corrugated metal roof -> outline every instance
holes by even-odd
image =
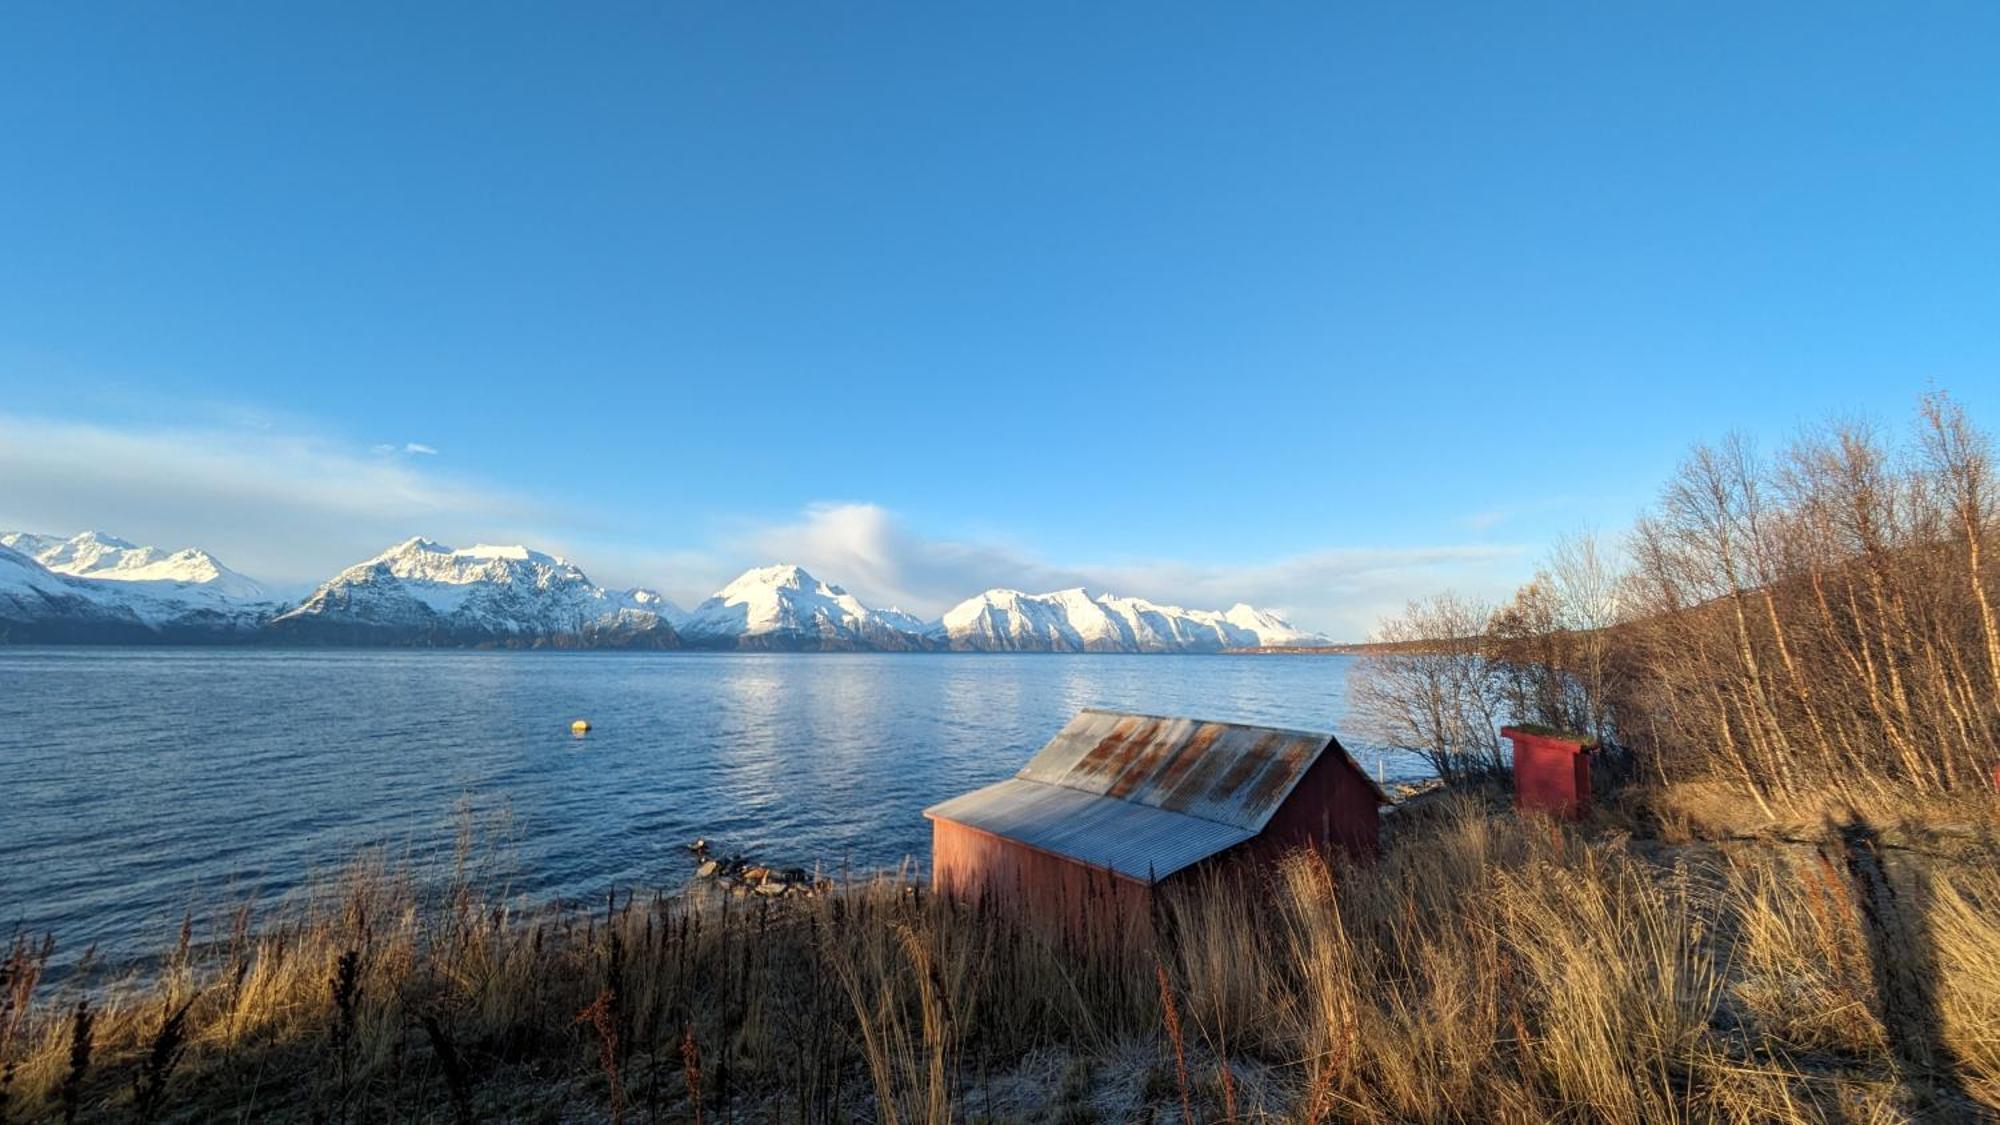
[[[1333,740],[1331,734],[1091,710],[1080,711],[1016,776],[1259,831],[1303,775]]]
[[[926,809],[925,816],[939,817],[1143,881],[1163,877],[1254,836],[1255,831],[1016,776]]]
[[[925,815],[944,818],[1138,878],[1162,877],[1259,833],[1305,773],[1329,747],[1346,756],[1331,734],[1084,709],[1011,779],[927,809]]]

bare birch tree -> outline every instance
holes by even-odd
[[[1486,652],[1485,630],[1492,613],[1487,607],[1449,593],[1409,604],[1401,615],[1384,621],[1372,639],[1379,646],[1349,669],[1349,704],[1358,730],[1378,746],[1422,755],[1439,775],[1450,782],[1503,770],[1498,728],[1502,720],[1502,703],[1495,665]]]
[[[1350,682],[1357,719],[1384,744],[1425,754],[1446,778],[1498,767],[1497,727],[1502,720],[1540,722],[1616,741],[1656,777],[1707,776],[1728,780],[1768,809],[1826,790],[1922,795],[1991,787],[2000,758],[2000,568],[1990,547],[2000,516],[1990,442],[1949,398],[1933,394],[1921,401],[1913,439],[1899,444],[1865,422],[1841,421],[1807,432],[1767,460],[1740,437],[1694,448],[1627,539],[1622,571],[1590,535],[1559,541],[1533,580],[1495,612],[1450,596],[1413,604],[1378,634],[1389,646],[1356,666]]]

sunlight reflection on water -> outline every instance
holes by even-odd
[[[927,854],[925,805],[1010,774],[1081,706],[1096,706],[1340,731],[1347,657],[1227,657],[537,653],[0,648],[0,930],[53,931],[70,954],[95,941],[112,955],[152,951],[184,912],[250,893],[272,897],[369,844],[422,856],[449,853],[457,804],[512,814],[520,892],[533,898],[601,896],[607,889],[678,886],[692,867],[683,845],[697,836],[777,864],[870,870]],[[1421,763],[1390,757],[1390,779],[1421,776]],[[1378,757],[1351,738],[1343,740],[1372,773]],[[594,725],[580,741],[568,728],[579,717]]]

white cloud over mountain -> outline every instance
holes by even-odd
[[[1273,609],[1301,625],[1347,640],[1366,636],[1378,619],[1411,598],[1449,587],[1490,595],[1511,587],[1526,551],[1521,547],[1476,545],[1342,547],[1260,561],[1202,564],[1166,559],[1056,565],[1016,546],[922,536],[885,509],[869,503],[827,503],[808,507],[797,520],[760,527],[743,534],[734,547],[750,556],[789,559],[818,573],[834,574],[870,604],[895,606],[928,617],[941,612],[968,591],[1000,586],[1034,592],[1080,586],[1141,596],[1160,602],[1195,607],[1226,606],[1241,600]]]

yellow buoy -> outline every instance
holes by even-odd
[[[570,728],[573,734],[580,736],[588,733],[591,728],[591,724],[586,720],[582,719],[577,719],[571,723]]]

